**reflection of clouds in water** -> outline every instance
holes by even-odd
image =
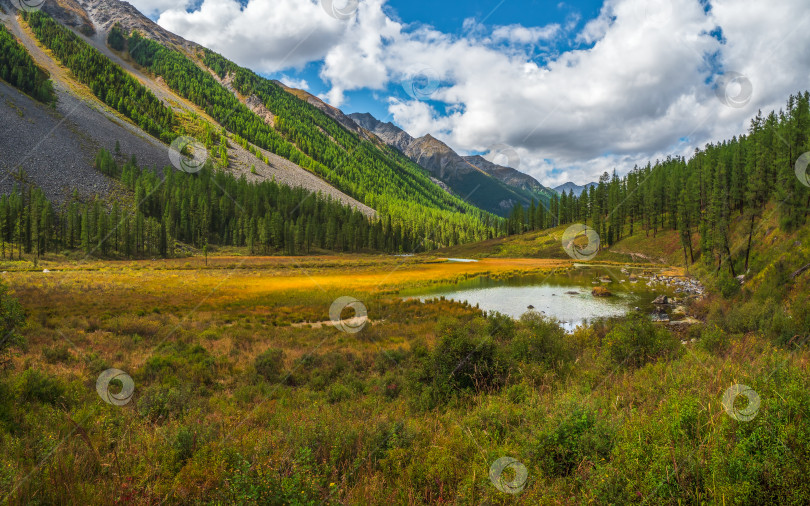
[[[569,331],[573,330],[579,325],[597,318],[621,316],[626,314],[639,303],[640,296],[619,292],[608,298],[593,297],[588,289],[577,285],[560,285],[525,286],[493,286],[473,288],[450,289],[416,297],[422,301],[442,297],[461,302],[465,301],[473,306],[478,305],[482,310],[499,312],[517,318],[529,311],[528,306],[533,306],[533,311],[555,318],[561,322],[561,326]],[[577,295],[572,295],[565,292],[578,291]]]

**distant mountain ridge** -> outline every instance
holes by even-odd
[[[573,192],[575,196],[580,196],[583,191],[593,186],[598,186],[598,183],[594,182],[588,183],[581,186],[576,184],[572,182],[568,182],[553,188],[558,194]]]
[[[521,189],[540,193],[550,197],[551,193],[549,189],[540,183],[533,177],[514,168],[509,167],[496,164],[479,155],[472,156],[463,156],[465,160],[510,186],[516,187]]]
[[[430,172],[433,177],[446,184],[453,192],[477,206],[503,216],[509,213],[516,202],[528,206],[532,200],[547,201],[552,192],[533,178],[512,168],[501,166],[488,161],[480,156],[461,156],[443,142],[428,134],[419,138],[415,138],[391,122],[383,123],[368,113],[353,113],[348,115],[359,126],[378,137],[386,144],[400,151],[412,160]]]
[[[163,133],[146,132],[147,115],[133,116],[132,108],[105,102],[110,95],[97,92],[100,84],[80,83],[55,56],[37,47],[40,43],[25,30],[25,23],[12,14],[18,10],[11,0],[0,0],[0,21],[15,34],[41,67],[49,71],[57,87],[57,111],[66,118],[67,131],[58,130],[66,140],[73,131],[85,132],[88,142],[69,142],[49,150],[39,149],[38,156],[48,156],[47,162],[22,157],[16,162],[56,199],[70,194],[69,175],[49,178],[63,162],[85,169],[100,148],[110,149],[118,143],[125,154],[138,154],[138,159],[158,167],[167,165],[167,138],[179,132],[181,123],[194,122],[194,129],[225,130],[231,142],[206,141],[217,164],[252,181],[273,179],[281,183],[321,191],[373,217],[375,208],[394,209],[404,224],[422,206],[432,211],[431,219],[457,227],[492,227],[490,217],[477,213],[481,210],[506,217],[517,203],[528,207],[533,200],[548,203],[554,192],[517,169],[494,164],[479,156],[462,156],[431,134],[416,138],[391,123],[382,123],[369,114],[347,114],[310,93],[262,78],[197,44],[160,27],[127,2],[116,0],[56,0],[43,4],[43,11],[79,36],[81,41],[100,53],[96,60],[109,60],[109,67],[133,78],[156,98],[155,108],[171,110],[177,121],[162,124]],[[76,99],[90,108],[78,119],[64,107]],[[108,44],[108,33],[119,31],[128,42],[119,49]],[[106,181],[89,169],[85,179],[95,178],[107,194]],[[24,152],[31,150],[30,142],[11,142],[3,138],[1,144],[16,144]],[[3,116],[12,116],[11,101],[0,105]],[[196,91],[185,82],[188,75],[203,85]],[[21,120],[19,128],[24,139],[32,128]],[[124,128],[106,128],[109,118]],[[79,71],[91,61],[73,62]],[[67,184],[47,186],[50,178]]]

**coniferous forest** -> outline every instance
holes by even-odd
[[[52,102],[55,98],[53,92],[52,83],[48,78],[47,74],[35,64],[24,47],[19,44],[4,26],[0,24],[0,79],[8,82],[39,101],[47,103]]]
[[[270,81],[258,77],[253,85],[243,84],[242,79],[251,79],[247,73],[238,73],[234,84],[240,92],[256,93],[274,115],[274,128],[267,124],[238,100],[235,96],[187,57],[142,36],[136,32],[127,41],[128,53],[141,65],[163,78],[173,90],[202,108],[230,131],[256,145],[279,155],[311,171],[342,191],[373,208],[382,216],[388,217],[411,235],[426,238],[430,246],[455,244],[490,238],[501,233],[501,220],[478,209],[447,193],[432,183],[424,170],[392,150],[381,150],[371,143],[360,139],[310,104],[286,93]],[[205,58],[220,75],[227,76],[225,68],[234,65],[207,52]]]
[[[166,168],[161,172],[140,169],[134,156],[120,166],[111,153],[101,149],[94,162],[99,171],[118,180],[134,197],[135,206],[122,206],[116,201],[111,205],[98,199],[82,203],[76,193],[65,206],[54,206],[38,188],[21,188],[0,198],[0,234],[3,258],[22,258],[23,254],[41,255],[65,250],[80,249],[89,255],[104,257],[111,256],[136,257],[175,256],[179,242],[200,250],[210,245],[246,247],[252,254],[306,254],[318,250],[353,252],[368,250],[395,252],[424,250],[423,242],[389,220],[370,219],[362,213],[328,197],[269,181],[254,184],[215,168],[210,162],[197,174],[189,174]]]
[[[604,173],[597,184],[576,197],[571,191],[551,200],[549,208],[533,204],[530,208],[514,207],[507,226],[510,234],[574,223],[584,223],[596,230],[604,247],[610,246],[625,237],[640,234],[655,237],[658,232],[678,231],[686,265],[690,265],[699,260],[719,271],[724,266],[733,277],[747,271],[752,247],[751,239],[765,212],[776,212],[781,228],[791,231],[806,224],[810,210],[810,189],[797,178],[795,166],[802,154],[810,151],[810,93],[806,92],[790,96],[784,109],[763,115],[761,111],[751,122],[748,133],[722,142],[707,145],[688,158],[673,157],[635,168],[623,177]],[[729,223],[736,216],[744,216],[749,224],[747,248],[740,252],[730,251]],[[768,211],[767,203],[773,203],[773,211]]]
[[[418,243],[418,249],[430,249],[494,237],[503,233],[503,220],[478,209],[443,191],[432,183],[424,170],[390,149],[382,151],[368,141],[362,141],[316,109],[295,97],[289,96],[294,103],[277,112],[275,128],[267,124],[245,106],[229,91],[185,56],[142,37],[137,31],[125,39],[119,27],[114,27],[107,41],[115,48],[124,48],[137,63],[162,78],[176,92],[199,106],[243,142],[247,141],[277,154],[315,173],[334,186],[376,210],[382,221],[379,228],[399,231],[400,242],[385,246],[410,252],[408,245]],[[143,129],[167,143],[184,132],[171,111],[147,89],[105,56],[41,11],[24,16],[38,39],[104,102],[131,119]],[[310,123],[296,120],[295,115],[310,113]]]
[[[165,142],[170,142],[178,135],[173,133],[174,123],[174,116],[170,108],[166,106],[144,86],[97,50],[81,40],[79,36],[56,22],[46,14],[39,11],[27,14],[26,20],[39,41],[54,53],[60,62],[69,68],[78,81],[88,86],[96,97],[120,113],[129,118],[143,130]]]
[[[394,18],[401,1],[359,2],[355,18],[330,2],[297,1],[322,33],[292,49],[311,53],[310,42],[327,50],[290,75],[272,71],[291,88],[225,58],[235,53],[248,66],[273,52],[305,31],[298,22],[284,25],[293,35],[265,32],[273,20],[252,15],[261,2],[233,2],[213,26],[204,24],[211,1],[166,10],[193,28],[175,35],[149,14],[118,0],[60,1],[36,4],[0,2],[0,198],[0,504],[274,505],[525,504],[810,504],[810,173],[810,94],[804,85],[794,37],[806,41],[795,5],[765,23],[781,6],[763,3],[760,16],[705,0],[655,16],[662,2],[604,1],[597,18],[570,21],[583,5],[560,4],[546,26],[509,2],[496,17],[521,16],[508,26],[488,25],[468,5],[462,34]],[[511,138],[517,152],[556,183],[582,172],[597,151],[599,166],[614,155],[645,156],[638,166],[606,172],[580,194],[554,192],[526,175],[482,165],[480,174],[459,166],[461,155],[426,135],[408,144],[421,123],[467,149]],[[686,94],[719,115],[702,132],[731,128],[741,135],[695,148],[680,133],[691,117]],[[317,97],[330,85],[356,109],[387,110],[413,132],[348,117]],[[775,84],[725,68],[743,52],[753,60],[761,45],[775,56],[767,62],[783,72]],[[701,47],[722,49],[699,57],[647,42],[706,28],[716,19],[717,29],[699,36]],[[731,75],[742,76],[734,106],[753,100],[777,111],[727,110],[735,91],[718,85]],[[437,68],[397,83],[410,59],[424,57]],[[343,56],[364,58],[339,68],[365,88],[349,88],[331,74]],[[653,145],[670,142],[689,150],[647,163]],[[385,86],[374,89],[362,63],[385,71]],[[563,107],[555,120],[535,125],[548,104]],[[218,53],[180,38],[217,40]],[[285,1],[272,14],[298,20]],[[387,24],[366,39],[369,20]],[[378,48],[383,58],[345,50]],[[473,204],[461,196],[487,191]],[[779,52],[768,44],[785,38]]]

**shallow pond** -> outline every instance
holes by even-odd
[[[484,276],[451,285],[443,285],[417,291],[404,292],[400,295],[409,298],[416,298],[423,301],[440,297],[461,302],[465,301],[486,311],[495,311],[517,318],[531,310],[539,312],[558,320],[565,329],[571,331],[577,326],[597,318],[623,316],[637,307],[643,312],[652,313],[656,307],[651,302],[660,294],[672,295],[665,290],[652,291],[640,276],[637,282],[630,282],[630,274],[641,275],[641,270],[630,269],[624,273],[618,268],[588,267],[577,267],[566,272],[547,275],[530,275],[498,280]],[[605,287],[613,295],[608,297],[595,297],[591,292],[597,286]]]

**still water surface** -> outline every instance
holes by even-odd
[[[571,330],[593,319],[625,315],[637,307],[644,312],[651,313],[654,307],[651,303],[660,292],[653,292],[644,283],[643,278],[634,284],[629,281],[629,274],[624,274],[617,268],[581,267],[562,274],[544,275],[529,275],[503,280],[496,280],[485,276],[451,285],[439,286],[414,292],[403,292],[402,296],[424,300],[442,297],[460,302],[465,301],[486,311],[496,311],[517,318],[528,311],[533,310],[557,319],[566,330]],[[591,292],[595,286],[603,286],[612,293],[612,297],[594,297]]]

